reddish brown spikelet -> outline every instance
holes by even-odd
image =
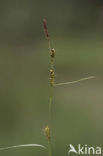
[[[46,19],[43,19],[43,23],[44,29],[47,39],[49,38],[48,30],[47,26],[47,22]]]

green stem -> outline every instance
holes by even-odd
[[[48,143],[48,156],[52,156],[52,152],[51,145],[51,140],[49,138]]]
[[[52,96],[50,96],[49,105],[49,127],[51,124],[51,112],[52,100]]]
[[[51,120],[52,108],[53,95],[53,86],[50,87],[50,92],[49,105],[49,125],[51,128]]]
[[[52,108],[53,94],[53,86],[50,86],[50,92],[49,105],[49,120],[50,132],[51,130],[51,122]],[[51,138],[48,138],[48,156],[52,156],[52,151],[51,142]],[[48,37],[48,47],[51,55],[51,47],[50,40]],[[54,69],[54,63],[51,59],[50,62],[50,69]]]

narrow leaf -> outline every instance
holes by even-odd
[[[77,83],[83,81],[91,79],[96,78],[95,76],[91,76],[89,77],[83,78],[78,80],[69,82],[60,83],[53,85],[55,86],[68,85]]]
[[[24,145],[19,145],[11,146],[3,148],[0,148],[0,150],[6,150],[15,148],[28,147],[40,147],[46,149],[46,147],[42,145],[38,144],[22,144]]]

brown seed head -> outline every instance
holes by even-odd
[[[48,32],[47,22],[46,19],[43,19],[43,23],[45,34],[48,40],[49,35]]]

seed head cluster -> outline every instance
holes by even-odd
[[[48,140],[52,139],[51,138],[50,128],[47,126],[44,128],[44,133]]]

